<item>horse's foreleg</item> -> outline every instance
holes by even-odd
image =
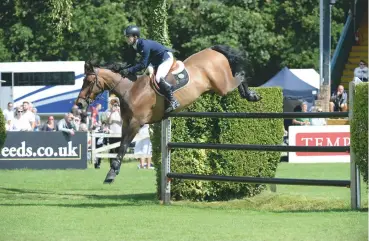
[[[238,90],[241,96],[241,97],[253,102],[259,101],[261,100],[261,96],[254,91],[250,90],[247,83],[244,71],[242,71],[238,73],[237,72],[235,78],[237,78],[241,80],[241,84],[238,86]]]
[[[112,183],[117,175],[119,174],[122,160],[127,151],[127,149],[129,145],[132,141],[137,133],[140,127],[136,125],[132,123],[132,124],[122,128],[122,134],[121,141],[118,153],[116,158],[111,161],[110,166],[111,168],[108,173],[104,181],[104,183]]]

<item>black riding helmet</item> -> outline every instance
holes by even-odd
[[[135,36],[140,37],[140,31],[138,27],[133,25],[131,25],[127,27],[124,31],[124,35],[127,36]]]

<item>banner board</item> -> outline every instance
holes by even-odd
[[[69,168],[74,169],[83,169],[87,168],[87,132],[75,132],[75,135],[71,136],[63,133],[64,132],[7,132],[7,137],[4,145],[0,152],[0,169],[18,169],[22,168],[35,169],[65,169]]]
[[[326,126],[290,126],[288,134],[289,138],[289,145],[292,146],[350,146],[350,125],[328,125]],[[344,152],[290,152],[288,158],[289,163],[335,163],[350,162],[350,153]]]

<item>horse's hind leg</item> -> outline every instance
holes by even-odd
[[[241,80],[241,82],[239,86],[238,85],[238,90],[241,96],[241,97],[253,102],[259,101],[261,100],[261,96],[254,91],[250,90],[248,86],[248,84],[246,80],[244,71],[242,71],[238,73],[237,72],[235,78],[237,78]]]

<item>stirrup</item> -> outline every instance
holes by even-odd
[[[174,110],[175,109],[177,108],[181,105],[180,104],[176,99],[172,99],[174,100],[170,101],[170,104]]]
[[[171,100],[173,101],[169,101],[169,106],[165,111],[166,114],[171,112],[178,108],[180,106],[179,102],[175,99]]]

